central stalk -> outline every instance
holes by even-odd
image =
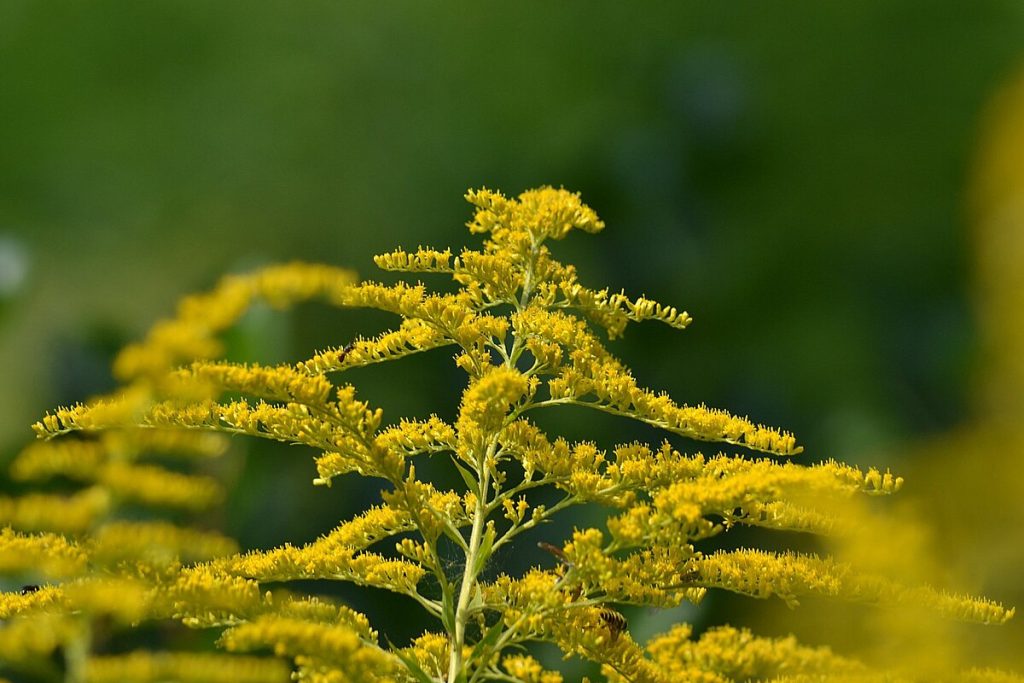
[[[485,456],[479,463],[479,493],[477,497],[471,534],[464,571],[454,617],[454,635],[451,645],[448,683],[454,683],[458,681],[463,668],[462,651],[465,641],[466,624],[469,616],[468,608],[477,577],[476,572],[487,514],[486,498],[489,490],[489,477],[487,464],[493,456],[496,448],[496,442],[492,441],[488,448]]]

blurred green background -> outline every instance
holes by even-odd
[[[557,255],[578,265],[586,283],[646,295],[690,311],[696,322],[683,334],[654,324],[635,327],[612,347],[646,384],[688,402],[704,402],[795,431],[812,459],[862,461],[919,435],[940,432],[962,419],[977,339],[970,301],[971,261],[963,198],[982,105],[1024,56],[1024,4],[1013,2],[566,3],[94,2],[4,0],[0,7],[0,445],[5,459],[31,437],[27,426],[47,408],[108,390],[112,352],[170,311],[180,294],[208,287],[224,272],[297,258],[343,265],[375,278],[371,255],[396,247],[478,245],[462,226],[470,216],[462,192],[484,184],[510,193],[547,183],[580,191],[609,226],[598,237],[576,236],[555,246]],[[310,493],[311,453],[260,446],[252,454],[226,512],[226,526],[251,548],[311,539],[376,494],[356,481]],[[309,307],[287,316],[257,310],[232,337],[235,358],[269,361],[294,360],[390,324],[389,318]],[[386,417],[454,413],[462,378],[445,353],[431,353],[396,367],[352,374],[363,394],[386,408]],[[563,424],[569,435],[612,443],[651,435],[615,419],[570,413]]]

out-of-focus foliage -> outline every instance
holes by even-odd
[[[734,8],[716,2],[636,6],[581,3],[477,4],[444,14],[418,3],[96,2],[10,0],[0,5],[0,232],[16,235],[32,258],[33,272],[0,337],[0,372],[20,390],[0,399],[0,434],[9,439],[46,406],[103,389],[103,357],[172,304],[176,292],[210,283],[220,272],[256,261],[315,258],[367,270],[366,254],[418,240],[425,230],[443,244],[458,236],[461,207],[449,198],[476,183],[519,189],[547,181],[581,189],[620,230],[610,247],[579,246],[571,259],[596,276],[623,265],[626,286],[655,295],[685,290],[705,332],[682,353],[637,369],[694,399],[716,399],[784,422],[797,413],[809,444],[859,441],[865,445],[917,428],[934,429],[956,412],[969,320],[960,290],[966,271],[957,212],[976,110],[1020,45],[1020,3],[988,0],[963,5],[901,0]],[[639,267],[640,246],[656,242],[679,245]],[[635,345],[670,344],[670,337],[653,332]],[[710,365],[730,368],[726,377],[704,371]]]

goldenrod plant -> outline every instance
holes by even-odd
[[[21,479],[58,475],[89,484],[83,492],[44,501],[31,496],[4,502],[0,570],[30,583],[0,596],[0,656],[14,670],[73,681],[284,681],[408,681],[413,682],[562,681],[562,673],[544,668],[532,643],[551,642],[565,655],[595,662],[608,681],[727,681],[915,680],[913,672],[881,671],[837,651],[721,624],[696,635],[686,623],[638,644],[621,610],[625,605],[664,608],[701,601],[709,590],[729,591],[794,607],[805,595],[874,603],[882,610],[927,609],[940,618],[1001,625],[1014,611],[989,600],[892,580],[822,554],[742,548],[708,550],[706,541],[740,525],[815,534],[833,534],[847,523],[836,500],[895,494],[904,481],[891,473],[827,461],[806,465],[792,459],[802,451],[793,435],[705,405],[688,406],[642,386],[608,347],[633,322],[650,320],[683,330],[691,317],[675,307],[583,285],[573,267],[556,261],[547,244],[577,230],[596,234],[605,226],[576,193],[545,187],[510,198],[486,189],[466,194],[475,211],[468,228],[485,238],[481,249],[393,251],[374,258],[382,270],[452,278],[454,293],[435,293],[421,283],[360,282],[347,270],[296,263],[226,278],[210,293],[184,299],[175,315],[119,355],[114,369],[125,385],[116,394],[52,412],[34,426],[42,441],[16,459],[13,471]],[[365,477],[382,487],[378,503],[307,544],[238,553],[217,534],[154,521],[145,526],[122,519],[108,499],[201,508],[219,495],[216,481],[138,463],[137,453],[209,448],[209,436],[248,435],[314,449],[317,486],[331,486],[337,478]],[[342,343],[293,364],[270,366],[225,361],[219,337],[257,300],[282,309],[313,298],[341,308],[366,307],[393,313],[401,320],[391,331]],[[382,411],[359,399],[345,371],[448,346],[466,379],[454,422],[436,417],[385,421]],[[392,643],[366,616],[331,599],[277,586],[310,579],[341,581],[403,595],[435,625],[408,643]],[[663,433],[660,444],[573,442],[540,428],[537,414],[573,405],[638,421]],[[97,621],[110,631],[163,620],[215,631],[225,653],[141,651],[120,654],[93,637]],[[579,528],[564,537],[544,533],[546,522],[583,503],[608,512],[602,528]],[[452,491],[417,475],[421,458],[445,462],[461,485]],[[523,575],[501,574],[495,554],[512,546],[536,559]],[[948,680],[1020,680],[1001,670],[948,671]],[[686,450],[695,441],[717,444],[710,455]]]

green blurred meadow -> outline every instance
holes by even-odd
[[[2,1],[0,10],[0,459],[7,460],[32,436],[27,426],[48,408],[111,389],[109,362],[118,347],[170,312],[179,295],[211,286],[222,273],[293,258],[329,262],[375,278],[371,255],[396,247],[477,245],[463,226],[470,214],[463,191],[483,185],[514,194],[545,183],[580,191],[608,225],[599,236],[573,235],[555,254],[578,265],[586,283],[649,296],[690,311],[696,322],[682,333],[652,324],[636,327],[612,346],[644,383],[686,402],[704,402],[796,431],[810,461],[830,457],[900,467],[898,444],[950,429],[965,414],[977,347],[964,197],[983,104],[1024,57],[1024,6],[1017,2],[557,3],[128,2]],[[221,521],[247,548],[310,540],[376,496],[376,489],[354,479],[313,491],[311,453],[253,443]],[[268,362],[300,359],[390,324],[388,317],[309,306],[287,316],[256,309],[230,338],[233,358]],[[441,351],[394,366],[352,373],[360,392],[385,408],[385,417],[455,413],[463,378]],[[561,424],[570,438],[594,438],[602,445],[661,437],[610,417],[568,412]],[[512,571],[541,560],[528,551],[498,559]],[[423,628],[384,615],[402,640]]]

